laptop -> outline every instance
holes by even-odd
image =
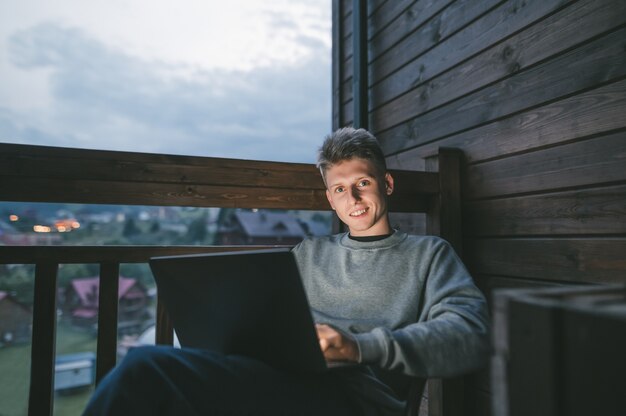
[[[260,360],[278,369],[302,372],[322,372],[331,367],[346,365],[339,362],[327,363],[321,351],[310,309],[294,256],[288,248],[251,251],[239,251],[194,255],[155,257],[149,261],[157,286],[159,299],[164,303],[181,345],[185,347],[207,349],[227,354],[243,355]]]

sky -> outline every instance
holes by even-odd
[[[279,0],[268,2],[249,0],[89,0],[0,0],[0,142],[87,148],[311,163],[323,138],[331,129],[331,0]]]

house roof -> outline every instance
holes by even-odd
[[[94,277],[75,279],[71,282],[73,288],[78,295],[83,305],[92,305],[97,304],[98,301],[97,296],[99,292],[99,277]],[[130,288],[134,286],[137,282],[135,278],[120,277],[119,282],[118,295],[118,299],[120,299],[126,295]]]
[[[297,219],[287,213],[263,212],[265,211],[257,212],[241,211],[234,214],[237,220],[241,225],[247,236],[252,237],[289,237],[304,238],[306,235]]]
[[[318,221],[310,220],[306,221],[305,219],[302,224],[303,228],[309,236],[324,236],[330,234],[331,230],[329,225],[323,223]]]
[[[0,302],[5,300],[10,301],[11,304],[16,305],[20,307],[26,311],[30,313],[32,312],[31,309],[22,303],[13,296],[6,291],[0,291]]]

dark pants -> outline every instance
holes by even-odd
[[[102,380],[85,410],[84,415],[274,415],[352,415],[359,414],[353,408],[346,393],[341,386],[340,380],[333,371],[318,375],[289,373],[276,370],[259,361],[241,356],[228,356],[209,351],[194,349],[178,349],[162,346],[132,348],[120,365]]]

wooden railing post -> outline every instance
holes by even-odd
[[[427,234],[436,235],[442,237],[450,243],[460,257],[462,257],[461,190],[461,164],[462,153],[457,149],[440,148],[438,155],[426,159],[426,171],[439,172],[439,193],[431,197],[427,218]],[[428,390],[429,416],[464,416],[464,384],[462,376],[451,379],[429,379],[428,384]]]
[[[461,209],[461,164],[462,153],[459,149],[440,148],[437,156],[426,159],[426,170],[430,172],[439,172],[439,192],[431,198],[429,209],[427,213],[427,233],[433,235],[437,235],[447,240],[453,247],[459,256],[462,257],[462,232]]]
[[[155,343],[159,345],[173,345],[173,325],[162,302],[157,298],[157,307],[156,326]]]
[[[116,364],[118,309],[119,271],[119,263],[110,262],[100,263],[99,295],[97,352],[96,369],[96,385]]]
[[[31,370],[28,415],[33,416],[52,415],[53,407],[54,374],[55,358],[56,316],[56,293],[58,264],[51,262],[36,263],[35,276],[33,310],[33,327],[31,357]]]

